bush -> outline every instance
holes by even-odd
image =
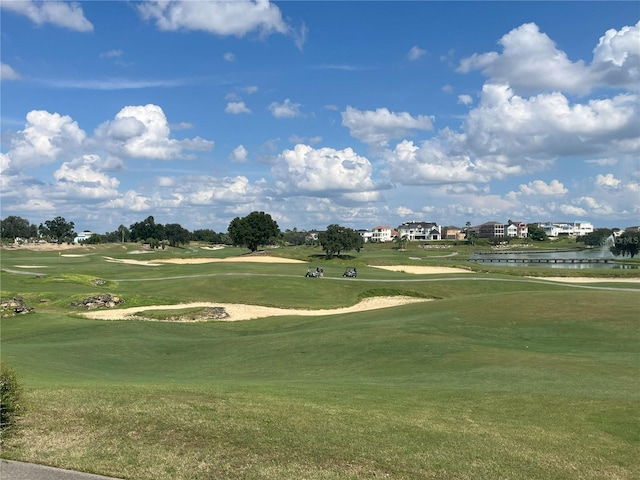
[[[23,391],[16,374],[14,370],[7,367],[0,361],[0,445],[18,429],[16,425],[18,417],[24,413],[25,407]]]

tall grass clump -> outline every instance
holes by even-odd
[[[17,432],[17,419],[25,412],[25,405],[23,389],[14,370],[4,365],[4,363],[0,362],[0,448],[4,445],[5,441]]]

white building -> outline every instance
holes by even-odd
[[[358,232],[363,239],[365,243],[371,242],[373,237],[373,232],[369,230],[364,229],[360,229],[356,231]]]
[[[504,228],[504,233],[506,237],[515,238],[526,238],[528,235],[528,228],[526,224],[522,222],[512,222],[505,225]]]
[[[377,226],[372,229],[371,235],[371,242],[389,242],[393,240],[393,232],[391,226]]]
[[[94,233],[90,231],[86,230],[74,237],[74,243],[78,243],[82,241],[88,240]]]
[[[580,236],[592,233],[594,229],[592,224],[588,222],[551,222],[547,223],[539,223],[538,226],[544,230],[547,236],[551,237],[566,236]]]
[[[408,241],[423,241],[442,240],[441,227],[433,222],[406,222],[398,227],[398,238],[404,238]]]

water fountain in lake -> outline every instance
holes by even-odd
[[[610,250],[611,247],[615,245],[615,238],[612,234],[602,241],[601,248],[601,257],[608,257],[613,255]]]

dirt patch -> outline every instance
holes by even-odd
[[[34,309],[26,304],[23,298],[19,296],[16,296],[11,299],[0,304],[0,317],[4,318],[13,316],[23,314],[31,313]]]
[[[277,316],[291,315],[302,316],[315,316],[332,315],[373,310],[398,306],[412,303],[429,301],[429,299],[401,296],[392,297],[375,297],[366,299],[353,306],[333,309],[312,310],[304,309],[291,309],[240,304],[205,302],[196,302],[173,305],[161,305],[89,312],[82,314],[87,318],[107,320],[126,320],[137,319],[134,315],[142,312],[156,310],[168,310],[200,307],[205,308],[215,307],[224,309],[229,315],[220,321],[238,321]]]
[[[370,265],[373,267],[393,271],[414,274],[433,274],[474,273],[473,271],[461,268],[429,266],[410,266],[406,265],[386,266],[380,266]]]

